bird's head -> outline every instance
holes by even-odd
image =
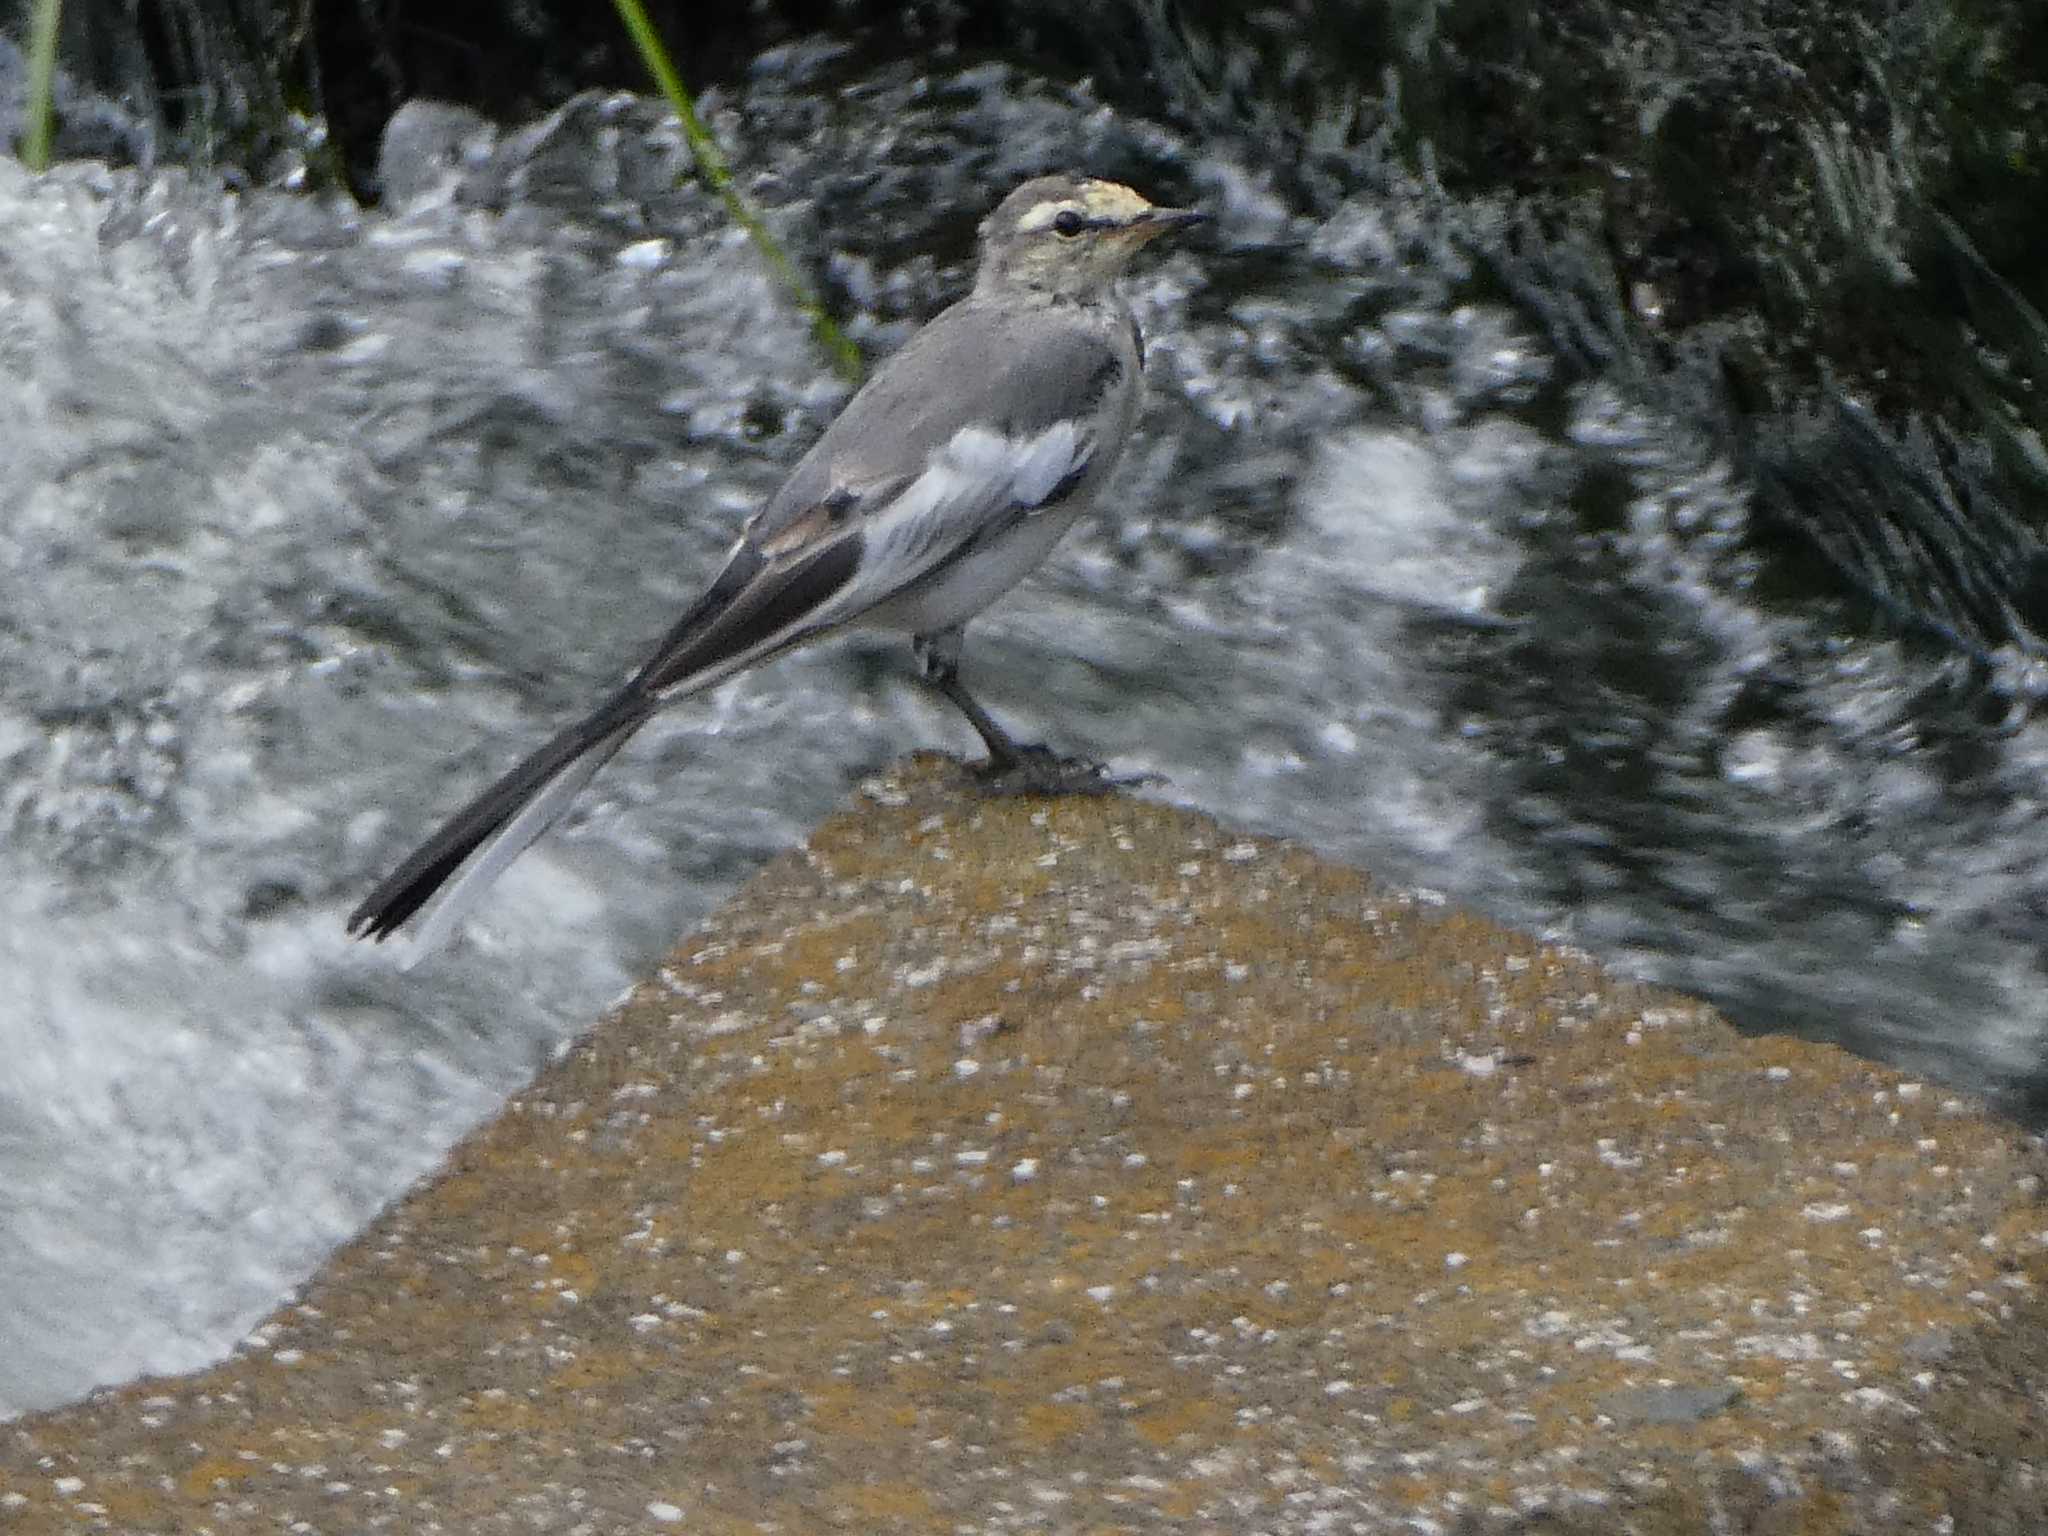
[[[1158,207],[1127,186],[1109,181],[1069,175],[1052,175],[1028,181],[1011,192],[983,222],[976,290],[982,293],[1021,290],[1079,299],[1105,292],[1124,271],[1135,254],[1155,237],[1205,221],[1208,215],[1193,210]]]

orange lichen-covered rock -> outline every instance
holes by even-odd
[[[735,897],[619,1009],[324,1271],[243,1353],[196,1378],[134,1386],[0,1430],[0,1530],[646,1530],[1454,1530],[1661,1531],[2043,1530],[2043,1212],[2035,1147],[1975,1106],[1823,1045],[1741,1037],[1700,1004],[1606,977],[1593,963],[1185,812],[1126,799],[982,801],[962,794],[952,765],[926,759],[890,775]]]

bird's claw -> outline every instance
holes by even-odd
[[[1049,798],[1106,794],[1164,781],[1161,775],[1147,772],[1130,775],[1112,775],[1104,764],[1086,758],[1063,756],[1042,745],[1020,745],[1005,760],[991,759],[967,770],[978,793],[992,797],[1028,796]]]

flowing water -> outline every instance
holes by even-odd
[[[496,145],[451,133],[396,165],[387,209],[74,163],[39,181],[0,158],[0,800],[7,833],[0,874],[0,1413],[210,1359],[565,1042],[768,855],[795,843],[865,775],[917,745],[967,751],[973,738],[912,685],[902,647],[858,637],[788,659],[664,716],[602,775],[569,823],[520,862],[453,948],[405,974],[340,926],[370,881],[442,815],[635,664],[844,396],[791,304],[710,200],[672,187],[682,148],[645,104],[588,98]],[[2040,684],[2028,655],[1889,620],[1874,585],[1841,581],[1827,533],[1759,526],[1759,461],[1637,369],[1568,355],[1554,321],[1569,294],[1477,256],[1462,212],[1370,151],[1311,199],[1247,150],[1186,139],[997,65],[837,76],[832,50],[796,48],[712,106],[750,189],[878,358],[962,287],[976,219],[1010,183],[1053,164],[1080,164],[1218,214],[1213,232],[1149,265],[1131,284],[1153,357],[1144,428],[1099,516],[970,635],[969,674],[1016,727],[1165,777],[1159,794],[1305,843],[1715,999],[1746,1026],[1838,1040],[1958,1084],[2026,1096],[2048,1040],[2041,957],[2048,733],[2027,709]]]

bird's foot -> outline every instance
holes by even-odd
[[[1046,798],[1105,794],[1162,781],[1158,774],[1113,775],[1103,763],[1080,757],[1063,756],[1042,745],[1019,745],[1009,754],[968,768],[978,794],[993,797],[1029,796]]]

